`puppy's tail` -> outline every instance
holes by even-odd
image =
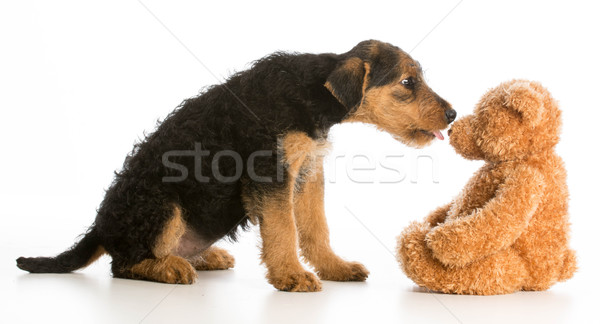
[[[100,240],[95,229],[93,227],[81,240],[68,250],[55,257],[41,257],[29,258],[21,257],[16,260],[17,265],[20,269],[34,273],[67,273],[87,266],[95,261],[106,252],[100,244]]]

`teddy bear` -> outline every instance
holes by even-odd
[[[509,293],[522,290],[527,291],[545,290],[558,281],[564,281],[572,277],[576,269],[575,252],[569,248],[568,193],[565,168],[562,160],[555,151],[561,128],[561,111],[549,92],[540,83],[524,80],[512,80],[488,91],[477,104],[473,114],[456,121],[448,132],[451,146],[466,159],[481,160],[485,163],[468,182],[460,194],[450,203],[433,211],[424,221],[411,223],[397,239],[397,258],[405,274],[417,284],[430,290],[444,293],[488,295]]]

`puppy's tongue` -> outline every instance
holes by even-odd
[[[440,131],[434,131],[432,132],[436,138],[440,140],[444,140],[444,137]]]

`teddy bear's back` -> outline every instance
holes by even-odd
[[[557,281],[565,278],[560,277],[571,274],[562,273],[563,268],[571,266],[563,263],[571,262],[572,252],[568,247],[569,226],[568,215],[568,194],[565,168],[562,159],[552,151],[529,161],[532,167],[537,168],[543,176],[544,185],[540,202],[528,225],[512,247],[519,252],[528,266],[531,279],[531,288],[536,290],[545,289]]]

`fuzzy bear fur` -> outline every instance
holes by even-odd
[[[488,295],[510,293],[521,290],[545,290],[555,283],[571,278],[576,269],[575,253],[568,247],[569,227],[567,208],[568,194],[564,164],[553,148],[558,143],[561,126],[560,109],[548,91],[538,83],[522,80],[514,80],[502,84],[486,93],[476,107],[474,113],[455,122],[449,132],[450,142],[457,152],[468,159],[486,161],[485,165],[472,177],[463,190],[451,203],[434,211],[422,222],[411,223],[398,238],[397,257],[403,271],[417,284],[432,290],[447,293]]]

